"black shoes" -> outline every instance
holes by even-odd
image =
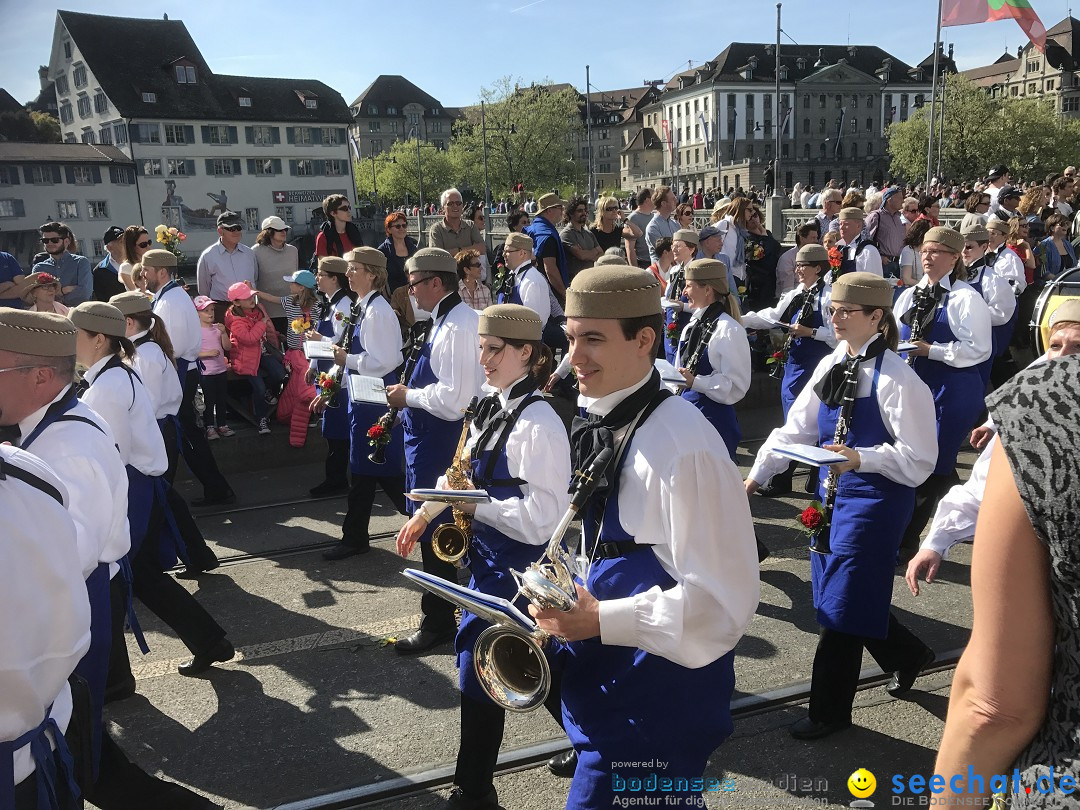
[[[136,683],[133,676],[128,680],[123,681],[118,684],[110,685],[106,686],[104,694],[104,704],[107,704],[124,700],[135,695],[136,691]]]
[[[885,688],[887,693],[895,698],[909,691],[920,674],[935,660],[935,655],[932,649],[926,648],[917,665],[910,668],[898,670],[893,673],[892,678]]]
[[[781,497],[792,493],[791,476],[775,476],[768,486],[761,487],[757,490],[757,494],[765,498]]]
[[[211,551],[209,556],[203,559],[196,561],[192,560],[185,570],[179,572],[175,575],[177,579],[191,580],[195,580],[202,574],[217,569],[220,565],[218,558]]]
[[[231,488],[222,493],[215,495],[206,495],[202,498],[191,501],[190,506],[199,508],[208,506],[225,505],[236,503],[236,495]]]
[[[810,740],[819,739],[848,728],[852,725],[850,720],[831,722],[818,722],[806,717],[793,724],[789,729],[789,733],[793,738],[801,740]]]
[[[459,787],[454,787],[451,792],[444,806],[445,810],[504,810],[498,802],[497,794],[494,788],[485,796],[479,799],[471,797]]]
[[[345,559],[349,557],[367,553],[371,550],[369,545],[358,546],[340,542],[334,547],[323,552],[322,556],[325,560],[334,561]]]
[[[395,649],[400,654],[413,654],[423,652],[453,639],[457,631],[438,632],[421,628],[406,638],[400,640],[395,643]]]
[[[333,482],[325,481],[309,490],[309,496],[314,498],[325,497],[335,495],[346,494],[349,490],[349,486],[347,482]]]
[[[566,778],[573,778],[576,769],[578,758],[576,750],[572,748],[570,750],[561,753],[554,756],[548,761],[547,766],[550,772],[556,776]]]
[[[180,675],[190,677],[196,676],[210,669],[214,663],[230,661],[235,655],[235,648],[227,638],[223,638],[212,647],[207,652],[195,655],[191,660],[179,665],[178,670]]]

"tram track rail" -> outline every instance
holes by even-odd
[[[456,767],[452,761],[423,767],[391,779],[366,783],[295,801],[275,805],[265,810],[358,810],[391,801],[417,797],[452,785]],[[734,699],[731,704],[732,718],[738,720],[782,710],[808,702],[810,694],[810,680],[792,683],[760,693],[747,695]],[[551,757],[570,749],[565,735],[538,741],[529,745],[500,752],[495,772],[496,776],[542,767]],[[923,675],[954,670],[964,649],[958,648],[936,654],[935,662],[923,671]],[[861,671],[857,689],[862,692],[887,684],[891,676],[873,667]]]

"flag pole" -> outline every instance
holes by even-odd
[[[943,0],[938,0],[936,24],[936,31],[934,45],[933,73],[927,153],[925,187],[927,194],[929,190],[933,157],[935,114],[935,109],[937,93],[939,62],[940,51],[939,46],[941,35],[942,11]]]

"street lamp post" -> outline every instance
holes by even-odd
[[[371,147],[370,154],[372,172],[373,188],[373,201],[376,213],[379,211],[378,202],[378,198],[376,172],[375,161],[375,142],[373,138],[370,142]]]

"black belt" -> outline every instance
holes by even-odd
[[[627,556],[632,553],[650,548],[652,546],[645,544],[638,544],[634,541],[628,540],[626,541],[611,541],[598,543],[594,550],[592,558],[609,559],[613,559],[619,557]]]

